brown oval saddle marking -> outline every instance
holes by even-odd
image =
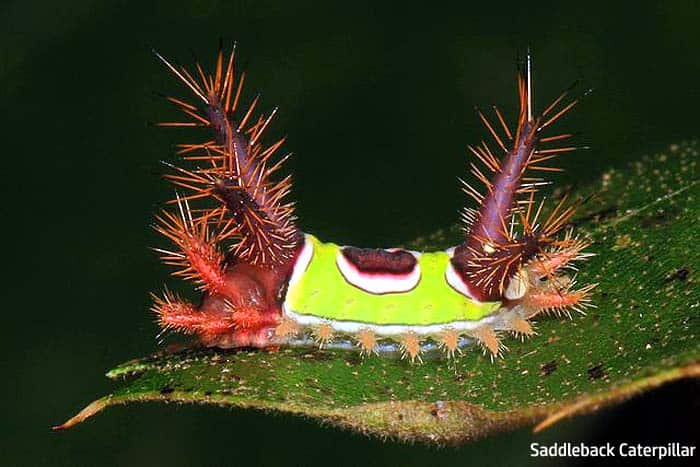
[[[416,258],[410,252],[402,250],[390,251],[379,249],[375,249],[351,247],[343,247],[341,251],[346,260],[358,269],[361,273],[374,274],[404,275],[413,271],[416,266],[417,262]]]

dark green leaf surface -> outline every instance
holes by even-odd
[[[464,353],[456,362],[428,358],[421,366],[403,360],[377,357],[362,359],[357,352],[285,349],[279,351],[231,352],[204,350],[157,355],[126,363],[109,372],[108,377],[122,381],[118,390],[92,404],[61,427],[71,426],[110,405],[152,400],[214,404],[293,412],[379,436],[442,443],[457,443],[540,421],[540,429],[563,417],[595,409],[675,379],[700,376],[698,333],[700,329],[700,264],[697,243],[700,189],[697,178],[697,144],[672,145],[665,153],[642,160],[625,169],[607,171],[599,183],[576,191],[583,201],[577,217],[578,231],[589,235],[594,242],[590,249],[598,255],[583,264],[577,279],[580,284],[599,283],[592,298],[597,307],[570,319],[544,318],[537,323],[538,335],[524,342],[508,337],[505,357],[494,362],[477,350]],[[441,248],[457,242],[457,233],[449,230],[415,241],[409,246],[424,249]]]

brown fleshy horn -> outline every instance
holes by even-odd
[[[484,140],[478,145],[469,147],[470,152],[480,161],[483,167],[471,164],[471,174],[485,186],[483,191],[464,182],[464,191],[478,203],[477,209],[467,208],[462,215],[466,234],[465,242],[456,248],[451,263],[475,299],[483,300],[498,300],[502,298],[509,279],[520,267],[554,242],[553,236],[562,229],[574,213],[573,207],[564,207],[565,200],[559,203],[543,224],[539,225],[537,220],[542,210],[542,203],[536,206],[534,196],[540,186],[548,183],[538,176],[531,176],[531,172],[549,172],[562,170],[545,164],[559,155],[579,148],[571,145],[540,148],[541,143],[550,144],[567,140],[573,134],[567,133],[544,137],[541,132],[558,120],[577,104],[581,98],[567,99],[574,85],[561,93],[539,116],[535,116],[533,109],[532,74],[532,58],[529,49],[525,63],[520,65],[517,81],[520,109],[515,131],[511,131],[499,110],[493,106],[497,124],[493,124],[482,110],[477,109],[477,114],[496,144],[495,151]]]
[[[241,104],[245,74],[235,71],[235,46],[227,57],[219,49],[213,73],[206,73],[200,63],[196,62],[192,71],[172,63],[158,53],[153,52],[166,66],[197,98],[192,103],[178,98],[166,97],[186,116],[185,121],[171,121],[157,124],[161,126],[180,127],[198,126],[208,128],[212,133],[209,140],[194,144],[180,144],[178,154],[185,160],[199,165],[193,168],[183,168],[168,164],[173,171],[164,177],[175,185],[188,191],[181,199],[185,201],[214,201],[214,208],[211,202],[196,212],[217,230],[216,238],[220,240],[236,239],[230,254],[238,262],[272,267],[286,262],[294,256],[301,238],[296,222],[293,203],[284,200],[291,189],[291,177],[287,176],[279,180],[272,179],[290,155],[276,156],[285,139],[282,138],[268,145],[263,144],[264,135],[276,114],[277,108],[268,114],[256,116],[259,97],[254,98],[247,108]]]

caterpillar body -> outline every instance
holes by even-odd
[[[298,228],[293,202],[288,201],[292,178],[276,176],[288,155],[277,156],[285,139],[265,145],[262,138],[277,110],[257,116],[258,97],[245,107],[241,103],[245,74],[235,70],[235,49],[226,57],[220,49],[213,72],[207,74],[198,62],[192,71],[175,65],[156,52],[157,56],[194,96],[193,102],[167,97],[187,118],[157,125],[175,127],[206,127],[210,136],[205,142],[179,145],[179,154],[189,167],[172,166],[165,178],[183,190],[156,218],[155,229],[172,241],[173,249],[157,249],[165,262],[179,268],[174,274],[194,281],[202,292],[201,304],[186,302],[168,291],[154,298],[154,310],[163,329],[195,335],[201,345],[224,348],[316,345],[359,349],[363,354],[399,352],[414,362],[433,349],[440,349],[450,358],[475,341],[492,357],[503,353],[502,334],[533,335],[532,319],[541,314],[569,315],[590,305],[589,294],[595,284],[579,287],[562,271],[586,256],[587,241],[576,236],[567,225],[575,209],[563,198],[549,210],[534,196],[546,181],[536,174],[559,169],[545,165],[559,154],[576,150],[575,146],[560,144],[573,136],[569,132],[545,137],[544,132],[579,102],[566,90],[538,115],[533,115],[531,56],[519,68],[517,81],[520,109],[516,125],[512,130],[496,106],[491,120],[480,110],[476,111],[494,142],[468,147],[480,164],[471,163],[471,172],[484,186],[481,191],[465,183],[464,190],[478,205],[463,211],[464,242],[445,251],[419,252],[402,249],[371,249],[340,246],[324,242]]]

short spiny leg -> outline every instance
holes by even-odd
[[[402,358],[408,357],[413,364],[415,361],[422,362],[421,353],[421,344],[420,337],[416,333],[412,331],[408,331],[402,335],[400,339],[401,351]]]
[[[362,355],[369,355],[377,353],[377,344],[378,346],[377,338],[375,332],[368,328],[360,329],[357,335],[357,344],[360,349]]]
[[[543,252],[535,258],[527,265],[526,269],[532,280],[542,280],[554,276],[561,271],[568,268],[575,270],[574,263],[591,257],[594,254],[582,251],[589,245],[588,241],[574,237],[570,229],[563,239],[552,244],[551,248]]]
[[[283,317],[275,329],[275,336],[280,339],[285,339],[294,337],[298,335],[301,330],[301,326],[295,320],[288,318]]]
[[[532,324],[524,312],[524,308],[520,307],[515,307],[515,308],[505,311],[501,317],[503,329],[511,332],[514,336],[524,338],[529,337],[536,334]]]
[[[316,327],[313,331],[313,336],[315,340],[318,344],[321,349],[325,346],[332,340],[334,332],[332,326],[328,323],[322,323]]]
[[[590,294],[597,284],[590,284],[577,289],[576,280],[561,272],[567,269],[576,269],[574,263],[590,257],[592,253],[584,253],[583,249],[588,246],[588,242],[574,237],[569,230],[563,239],[557,242],[549,249],[543,252],[528,263],[524,269],[530,281],[529,292],[523,296],[520,302],[528,319],[541,313],[570,316],[569,309],[581,312],[586,308],[593,306],[590,302]]]
[[[571,317],[570,309],[583,314],[585,308],[593,306],[590,300],[590,293],[597,284],[590,284],[579,289],[573,289],[574,281],[566,281],[566,285],[560,286],[554,280],[554,285],[550,287],[538,287],[533,289],[522,301],[522,305],[525,311],[525,317],[530,318],[542,313],[559,316],[563,315]]]
[[[193,305],[189,302],[183,301],[167,290],[162,297],[152,295],[154,301],[153,310],[157,317],[162,328],[166,329],[170,329],[189,334],[197,333],[210,334],[218,334],[228,332],[233,326],[233,322],[229,319],[223,316],[217,318],[201,312]]]
[[[455,329],[451,328],[447,328],[442,330],[442,331],[437,338],[438,343],[440,347],[445,353],[448,358],[453,359],[457,353],[461,353],[459,346],[460,335]]]
[[[488,352],[491,358],[501,356],[503,352],[507,348],[503,345],[499,335],[491,325],[483,325],[472,331],[472,335],[483,348],[484,350]]]

